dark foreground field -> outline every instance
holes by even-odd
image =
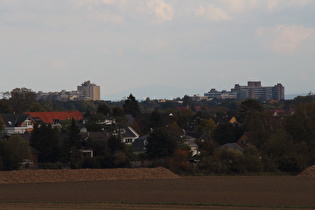
[[[272,176],[244,177],[237,176],[225,177],[221,177],[197,177],[173,179],[155,180],[141,180],[105,181],[83,182],[48,183],[6,184],[0,184],[0,209],[50,209],[54,208],[63,209],[159,209],[163,208],[168,209],[240,209],[270,209],[303,208],[308,209],[315,208],[315,177],[300,177],[288,176],[276,177]]]

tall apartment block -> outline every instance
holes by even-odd
[[[89,81],[86,81],[82,83],[81,86],[77,86],[77,90],[80,94],[80,97],[83,97],[83,99],[88,100],[94,100],[92,101],[100,100],[100,86],[98,86],[94,84]]]
[[[56,100],[58,101],[62,101],[83,100],[94,100],[92,101],[100,100],[100,86],[93,84],[89,81],[85,81],[85,82],[80,85],[82,86],[77,86],[77,91],[69,91],[63,90],[59,92],[43,92],[41,91],[37,92],[36,97],[37,100],[47,100],[52,101]]]
[[[278,85],[264,87],[262,86],[260,81],[249,81],[246,86],[242,86],[238,84],[235,84],[234,88],[231,89],[231,91],[216,91],[215,89],[211,89],[209,92],[204,94],[204,95],[209,97],[210,98],[220,98],[225,99],[223,98],[238,99],[256,99],[271,100],[271,99],[280,101],[284,99],[284,86],[280,83],[276,84]]]

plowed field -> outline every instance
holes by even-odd
[[[296,208],[300,207],[307,208],[315,207],[315,179],[308,177],[226,177],[200,177],[173,179],[145,180],[126,180],[79,182],[47,183],[5,184],[0,184],[0,209],[37,209],[49,209],[53,208],[62,209],[77,209],[78,205],[82,209],[94,209],[98,208],[107,209],[159,209],[163,208],[168,209],[194,209],[198,208],[225,209],[252,209],[256,207],[260,209],[282,209],[286,207]]]
[[[69,182],[92,181],[119,180],[136,180],[159,179],[175,179],[179,178],[179,176],[166,169],[162,167],[155,168],[139,168],[133,169],[129,168],[107,169],[79,169],[73,170],[69,169],[55,170],[28,170],[6,171],[0,171],[0,184],[11,183],[40,183],[63,182]]]
[[[0,209],[289,209],[315,209],[315,181],[314,177],[302,176],[226,176],[204,177],[173,177],[172,173],[168,172],[169,178],[164,178],[124,180],[82,181],[78,182],[72,181],[64,182],[38,183],[12,183],[0,184]],[[166,169],[160,168],[160,170],[165,172]]]

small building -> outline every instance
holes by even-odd
[[[119,135],[121,138],[122,143],[128,144],[132,144],[135,140],[135,139],[139,138],[140,135],[131,127],[129,126],[125,126],[127,127],[120,128],[115,130],[114,135]]]
[[[4,123],[4,132],[8,134],[19,134],[28,133],[32,131],[34,127],[35,123],[35,120],[28,114],[0,114],[0,116],[2,119]]]
[[[66,120],[70,120],[74,119],[76,121],[80,121],[84,119],[84,118],[80,112],[78,111],[63,111],[59,112],[24,112],[24,114],[28,114],[29,115],[38,122],[42,122],[47,124],[51,124],[53,127],[56,126],[61,126],[61,122]]]
[[[149,134],[142,136],[134,140],[134,143],[133,141],[131,149],[133,153],[134,154],[139,155],[137,154],[145,153],[147,149],[146,148],[147,143],[148,143],[147,139],[149,135]]]

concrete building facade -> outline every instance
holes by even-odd
[[[67,102],[65,101],[80,100],[91,100],[95,101],[100,100],[100,86],[98,86],[94,84],[89,81],[86,81],[81,84],[81,86],[77,86],[77,90],[75,91],[69,91],[63,90],[59,92],[43,92],[41,91],[37,92],[36,97],[37,100],[62,101]]]
[[[94,84],[89,81],[86,81],[82,83],[81,86],[77,86],[77,90],[80,94],[80,97],[83,97],[83,99],[94,100],[92,101],[100,100],[100,86],[98,86]]]
[[[234,88],[231,89],[231,91],[218,91],[214,89],[212,89],[207,93],[203,94],[206,96],[210,98],[233,99],[248,99],[273,100],[277,100],[279,101],[284,99],[284,87],[280,82],[276,85],[272,86],[267,86],[263,87],[260,81],[248,81],[247,85],[246,86],[242,86],[238,84],[235,84]]]

